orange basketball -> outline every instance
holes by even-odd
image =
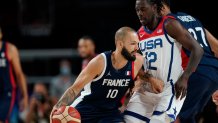
[[[68,106],[63,106],[61,107],[57,110],[57,111],[53,113],[52,119],[52,123],[81,123],[81,118],[79,113],[75,108]]]

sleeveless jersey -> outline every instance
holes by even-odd
[[[204,66],[212,66],[210,67],[218,68],[218,60],[214,55],[214,54],[211,50],[210,46],[207,39],[206,40],[206,35],[205,30],[203,26],[200,21],[190,15],[189,15],[185,13],[179,12],[176,14],[169,14],[169,16],[173,16],[173,17],[177,18],[177,19],[193,36],[198,42],[201,46],[203,48],[204,52],[203,56],[199,64],[199,66],[203,65]],[[190,52],[187,50],[183,48],[184,51],[188,58],[190,56]],[[183,57],[185,57],[184,55]]]
[[[96,78],[91,82],[84,87],[84,91],[82,91],[80,97],[74,101],[75,102],[71,105],[75,107],[78,103],[78,105],[86,105],[86,104],[94,106],[96,108],[103,110],[117,110],[121,105],[121,100],[124,96],[128,89],[134,85],[133,76],[134,71],[133,70],[134,62],[128,61],[128,63],[122,68],[118,70],[117,70],[112,66],[111,57],[112,52],[109,51],[101,54],[104,58],[105,64],[104,69],[100,76]]]
[[[174,19],[175,18],[164,16],[160,21],[158,25],[154,31],[152,32],[147,29],[143,26],[139,29],[138,34],[140,42],[139,43],[139,47],[144,57],[146,62],[144,66],[150,71],[153,76],[167,83],[170,81],[171,85],[177,81],[177,80],[183,72],[181,54],[181,44],[176,41],[171,37],[168,35],[164,27],[164,24],[168,18],[170,18]]]
[[[13,91],[16,87],[13,74],[12,67],[10,61],[8,60],[7,47],[7,43],[3,41],[2,43],[2,47],[0,51],[0,91],[3,92],[9,92]],[[0,95],[2,94],[1,92]]]

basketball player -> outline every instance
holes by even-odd
[[[91,37],[87,36],[83,36],[83,37],[79,39],[78,44],[78,51],[81,58],[83,58],[82,65],[82,69],[84,69],[91,60],[92,59],[96,56],[95,49],[95,45],[94,41]]]
[[[16,79],[20,88],[21,94],[22,94],[22,98],[20,102],[21,106],[21,110],[26,110],[28,106],[28,96],[27,92],[26,81],[21,67],[20,62],[18,51],[18,50],[13,44],[3,41],[2,40],[3,35],[1,29],[0,30],[0,76],[0,123],[6,123],[10,122],[8,120],[10,117],[10,115],[14,105],[16,94],[16,85],[17,87],[15,80]],[[13,72],[15,73],[15,79]]]
[[[186,93],[187,85],[187,81],[192,72],[194,72],[201,58],[203,53],[202,49],[195,39],[191,36],[189,32],[183,28],[183,27],[175,18],[171,17],[160,17],[159,15],[162,5],[162,0],[136,0],[136,12],[142,25],[138,32],[139,40],[139,48],[145,58],[147,62],[147,69],[151,72],[152,76],[164,81],[164,88],[162,93],[158,94],[153,93],[146,91],[142,93],[136,92],[132,96],[125,112],[125,119],[127,123],[144,123],[142,122],[159,123],[174,122],[176,117],[180,110],[184,100]],[[191,52],[189,62],[186,68],[183,73],[181,53],[182,46],[187,49]]]
[[[138,45],[139,40],[136,32],[132,29],[128,27],[122,27],[116,32],[115,36],[115,40],[116,50],[112,52],[106,52],[102,53],[91,60],[85,69],[83,69],[73,85],[67,90],[59,101],[55,106],[53,110],[54,111],[61,106],[68,105],[73,101],[80,91],[84,88],[84,91],[81,92],[81,96],[76,99],[73,103],[72,106],[76,108],[79,112],[81,116],[82,123],[124,123],[123,118],[118,108],[122,105],[120,102],[122,98],[125,94],[134,84],[134,79],[138,73],[142,66],[143,62],[143,58],[141,55],[137,55]]]
[[[216,55],[216,48],[218,48],[218,41],[207,31],[204,28],[200,21],[193,17],[185,13],[178,12],[177,14],[171,14],[170,7],[170,1],[168,0],[162,0],[163,2],[163,8],[161,12],[162,15],[167,15],[175,17],[193,36],[203,48],[204,52],[203,56],[196,70],[190,77],[188,83],[187,96],[183,106],[178,116],[179,116],[180,120],[181,123],[196,123],[195,118],[197,114],[201,112],[206,105],[212,95],[214,91],[218,89],[218,59],[213,55],[215,54],[211,51],[214,51]],[[184,54],[183,59],[188,59],[184,61],[188,61],[191,52],[183,48]],[[215,50],[211,50],[212,47]]]

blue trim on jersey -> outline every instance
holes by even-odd
[[[170,44],[172,45],[171,52],[171,56],[169,68],[168,74],[167,81],[170,81],[171,74],[172,66],[173,59],[174,49],[174,44]]]
[[[164,112],[159,111],[155,111],[154,110],[153,115],[160,115],[164,113]]]
[[[170,78],[171,76],[172,65],[174,52],[174,42],[170,41],[169,36],[168,38],[167,32],[164,27],[164,25],[166,21],[166,19],[163,25],[164,33],[167,40],[171,45],[172,46],[171,51],[171,56],[169,68],[167,80],[168,82],[169,80],[172,87],[172,96],[170,100],[170,103],[167,109],[167,111],[171,108],[172,102],[175,94],[174,90],[175,92],[174,87],[173,80]]]
[[[166,29],[164,27],[165,22],[166,24],[166,20],[165,20],[163,25],[164,33],[165,36],[167,40],[171,45],[172,46],[171,51],[171,57],[169,69],[168,74],[167,81],[171,80],[170,79],[171,72],[173,59],[174,49],[174,42],[170,41],[169,37],[168,37]]]
[[[174,123],[174,121],[176,120],[175,115],[171,114],[167,114],[168,116],[174,120],[173,122],[170,123]]]
[[[168,34],[164,26],[167,20],[165,20],[163,24],[163,26],[164,34],[168,42],[172,45],[174,42],[170,41],[170,40],[167,34]]]
[[[175,95],[174,84],[173,85],[173,80],[171,78],[170,82],[172,89],[172,96],[170,100],[170,103],[167,109],[167,111],[171,108],[172,102]]]
[[[131,111],[126,111],[128,110],[124,111],[124,115],[129,115],[136,118],[146,122],[150,122],[150,119],[146,117]]]
[[[148,33],[149,34],[150,34],[154,32],[148,29],[144,26],[143,27],[144,31]]]

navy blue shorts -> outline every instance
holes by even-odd
[[[195,123],[195,116],[200,112],[201,112],[211,97],[214,91],[218,89],[218,70],[214,68],[210,67],[200,66],[202,67],[198,67],[197,71],[191,75],[188,82],[188,86],[186,99],[181,110],[179,114],[179,117],[181,121],[181,123]]]
[[[10,116],[10,113],[14,104],[14,98],[12,92],[1,92],[0,97],[0,121],[5,122],[9,122],[7,121]]]
[[[95,108],[95,107],[88,104],[87,105],[83,104],[78,104],[75,108],[78,110],[81,116],[81,123],[125,123],[123,117],[123,116],[120,112],[119,110],[115,110],[111,111],[100,110],[97,108]]]

